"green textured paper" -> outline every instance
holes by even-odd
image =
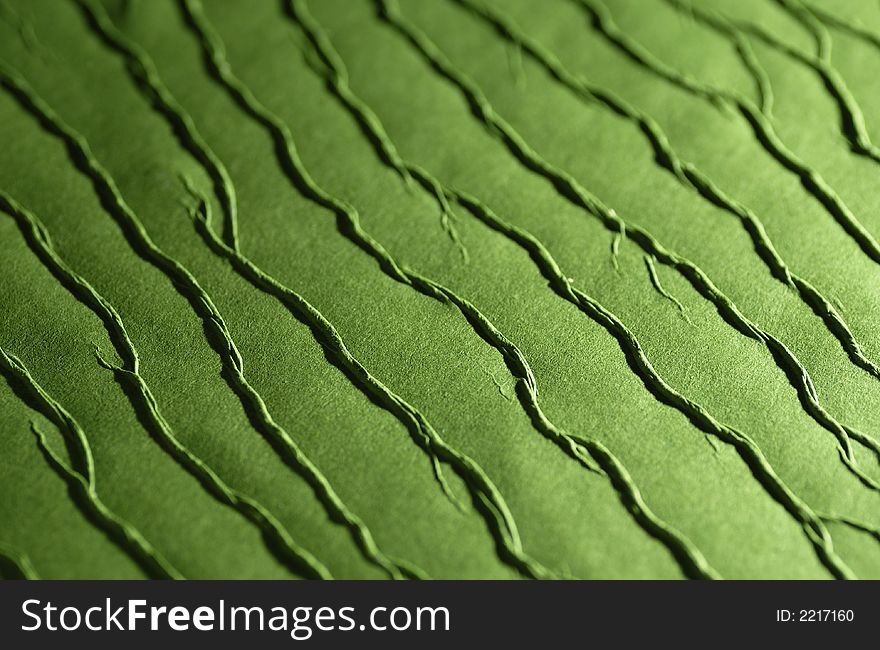
[[[880,11],[873,2],[784,0],[450,0],[104,0],[2,0],[0,31],[0,550],[2,575],[50,578],[685,578],[880,578],[880,192],[880,85]]]

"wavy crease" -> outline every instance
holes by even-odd
[[[78,503],[85,513],[122,551],[128,555],[151,577],[163,579],[182,579],[183,575],[130,523],[119,516],[104,504],[97,491],[95,470],[88,438],[79,424],[61,404],[46,392],[20,360],[0,347],[0,373],[4,374],[9,382],[18,387],[17,393],[28,406],[41,413],[56,425],[77,453],[77,458],[83,466],[81,470],[70,467],[49,447],[44,436],[32,422],[31,427],[49,464],[67,484],[72,493],[79,497]]]
[[[285,564],[309,577],[330,578],[330,573],[311,553],[297,544],[276,518],[259,502],[232,489],[203,461],[180,442],[160,411],[154,396],[139,371],[139,355],[118,313],[93,287],[63,262],[55,253],[44,228],[31,213],[29,221],[34,222],[38,235],[32,240],[44,251],[39,257],[71,292],[102,320],[122,361],[121,367],[110,363],[96,350],[98,361],[107,369],[113,371],[136,410],[149,421],[153,433],[164,449],[200,482],[215,498],[238,511],[256,525],[271,539]],[[44,128],[64,142],[81,172],[91,180],[107,211],[117,222],[131,245],[139,254],[166,274],[213,330],[221,334],[227,333],[222,317],[188,270],[166,255],[154,244],[140,221],[127,205],[109,174],[95,158],[84,138],[70,127],[17,75],[4,67],[0,67],[0,83]],[[225,365],[241,370],[243,362],[230,338],[222,356]]]
[[[506,120],[496,112],[478,86],[456,68],[428,38],[397,13],[393,18],[388,17],[417,49],[434,69],[462,92],[476,116],[492,134],[499,138],[526,168],[550,182],[561,196],[596,219],[616,236],[621,233],[655,260],[678,271],[698,293],[714,305],[725,322],[741,334],[763,344],[796,391],[806,413],[836,438],[842,463],[870,490],[880,491],[880,484],[859,467],[849,438],[856,439],[880,456],[880,443],[874,437],[838,421],[822,407],[811,377],[804,366],[784,343],[745,317],[733,301],[716,286],[704,271],[689,260],[666,248],[646,230],[631,225],[580,184],[573,176],[541,157]],[[669,146],[665,136],[656,128],[651,128],[654,142],[661,148],[669,169],[685,182],[751,223],[756,232],[762,233],[765,253],[778,260],[777,270],[788,272],[753,213],[730,199],[691,166],[680,161]],[[810,297],[812,286],[799,279],[796,283],[792,277],[791,283]],[[624,109],[628,106],[615,98],[616,105]],[[382,4],[383,10],[392,6],[389,1]],[[646,121],[640,117],[638,122],[643,125]]]
[[[471,303],[445,287],[410,270],[410,275],[436,293],[440,293],[458,308],[476,332],[504,358],[513,377],[517,380],[519,401],[531,420],[536,430],[555,443],[572,458],[590,471],[596,471],[596,464],[611,481],[621,500],[644,530],[664,544],[678,561],[685,574],[694,578],[713,578],[718,577],[698,549],[683,535],[650,511],[625,467],[602,443],[590,437],[574,436],[560,429],[547,418],[539,405],[537,382],[528,362],[516,346],[506,337]],[[309,14],[305,0],[294,0],[289,4],[293,16],[309,34],[318,54],[327,66],[336,97],[362,125],[368,140],[376,147],[378,156],[385,164],[397,169],[402,177],[410,173],[428,195],[441,194],[443,205],[448,205],[451,194],[430,172],[402,158],[376,113],[350,89],[346,65],[320,24]]]
[[[406,402],[365,369],[350,353],[335,328],[311,305],[300,296],[261,270],[243,255],[237,254],[212,235],[208,214],[203,212],[202,217],[206,227],[201,230],[214,250],[231,261],[236,270],[260,288],[275,296],[305,322],[358,388],[375,398],[402,422],[432,459],[436,476],[445,492],[456,501],[444,478],[438,460],[448,464],[463,479],[494,536],[501,558],[525,575],[534,578],[551,577],[553,573],[525,553],[514,519],[500,492],[485,472],[474,460],[450,446],[420,412]],[[263,105],[234,73],[226,57],[224,44],[207,19],[198,0],[182,0],[181,4],[187,21],[205,52],[209,69],[217,82],[228,91],[245,113],[269,131],[275,141],[283,170],[297,190],[311,201],[335,214],[340,222],[343,235],[376,260],[382,270],[392,278],[416,289],[430,297],[444,301],[443,296],[416,284],[411,276],[401,268],[385,248],[361,227],[358,213],[354,208],[321,188],[310,175],[300,157],[292,134],[287,124]],[[209,205],[202,201],[202,210]]]
[[[745,335],[772,344],[776,339],[759,337],[757,327],[745,320],[739,311],[696,266],[661,246],[648,232],[630,226],[586,190],[569,174],[557,169],[534,152],[514,129],[495,112],[480,89],[453,65],[429,38],[403,16],[395,0],[379,0],[380,17],[403,36],[437,73],[459,88],[479,120],[507,145],[516,158],[530,170],[547,178],[562,195],[598,219],[613,232],[620,232],[661,262],[674,267],[720,309],[722,315],[733,316]],[[660,401],[679,410],[706,432],[714,434],[735,447],[765,487],[805,528],[819,556],[834,575],[843,578],[855,577],[833,550],[827,529],[808,507],[782,483],[751,438],[719,423],[701,407],[675,391],[659,377],[632,333],[611,313],[583,293],[569,287],[569,280],[563,276],[543,245],[536,246],[532,237],[523,237],[513,226],[497,228],[498,220],[489,219],[486,223],[494,223],[497,229],[515,240],[545,263],[541,270],[548,273],[551,284],[562,281],[561,295],[567,299],[574,297],[574,302],[618,340],[631,362],[631,366]],[[856,467],[846,430],[834,430],[841,445],[841,456],[848,467],[864,482],[869,479]],[[784,344],[771,345],[771,351],[777,353],[789,352]],[[471,202],[472,212],[476,215],[480,206]]]

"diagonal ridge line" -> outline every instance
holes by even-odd
[[[816,514],[778,476],[758,446],[750,436],[720,422],[701,406],[685,397],[672,387],[657,373],[634,334],[613,314],[584,292],[574,287],[545,246],[531,234],[504,221],[481,202],[462,192],[455,191],[456,199],[483,223],[521,245],[526,251],[557,294],[578,308],[615,338],[633,371],[657,400],[679,411],[700,430],[734,447],[761,485],[800,525],[822,561],[832,574],[839,578],[855,578],[853,572],[834,551],[830,533]]]
[[[493,535],[502,558],[526,576],[537,578],[551,577],[553,573],[525,553],[514,518],[500,492],[482,468],[472,459],[446,443],[424,416],[367,371],[350,353],[335,329],[320,313],[300,296],[265,273],[241,254],[237,254],[215,237],[209,223],[208,204],[202,201],[203,234],[214,251],[230,260],[236,270],[262,289],[275,296],[307,322],[336,360],[360,389],[375,397],[403,422],[434,461],[435,473],[443,488],[451,495],[436,459],[451,466],[465,482]],[[205,52],[207,65],[216,81],[226,89],[246,113],[270,132],[275,142],[283,170],[297,189],[307,198],[336,215],[345,236],[375,259],[386,274],[428,296],[445,302],[444,297],[418,281],[401,268],[386,250],[362,228],[356,209],[327,192],[314,181],[301,159],[288,125],[262,104],[247,86],[236,77],[226,57],[224,44],[207,19],[198,0],[183,0],[181,4],[185,17]]]
[[[612,112],[630,121],[639,128],[651,146],[658,164],[673,174],[680,183],[698,193],[702,198],[739,218],[752,240],[757,253],[777,280],[797,290],[802,300],[819,316],[847,353],[853,363],[875,377],[880,379],[880,368],[865,355],[860,345],[837,309],[809,282],[792,271],[778,253],[763,224],[754,212],[726,194],[691,163],[681,160],[657,122],[612,93],[595,87],[572,73],[550,52],[539,43],[525,34],[509,19],[471,0],[453,0],[482,19],[487,21],[506,38],[513,40],[529,55],[545,68],[552,77],[585,101],[594,100]],[[878,484],[856,466],[847,438],[853,438],[880,456],[880,443],[872,436],[838,422],[822,408],[811,378],[803,365],[785,345],[745,318],[727,297],[694,265],[672,253],[674,260],[661,255],[661,262],[678,268],[680,261],[685,265],[682,273],[700,293],[718,307],[720,314],[738,331],[765,344],[796,389],[809,414],[840,440],[845,463],[852,466],[853,470],[862,482],[875,490]],[[663,248],[647,233],[629,226],[621,220],[617,223],[613,252],[615,256],[619,233],[625,230],[646,240],[651,250],[647,251],[653,259],[655,247]],[[505,141],[517,156],[524,145],[511,137]],[[537,157],[534,152],[525,147],[522,156]],[[493,121],[501,118],[493,113],[486,114]],[[509,126],[505,123],[500,128],[504,136]],[[571,193],[578,197],[582,192],[575,187]]]
[[[473,304],[438,283],[419,275],[420,281],[441,293],[456,306],[478,334],[501,354],[520,387],[517,392],[522,406],[539,432],[562,448],[569,456],[593,472],[597,462],[618,492],[620,498],[646,532],[665,544],[689,577],[710,578],[718,576],[700,553],[687,538],[653,514],[644,502],[636,485],[623,465],[602,443],[592,438],[572,435],[560,429],[547,418],[539,405],[537,381],[525,357]],[[367,114],[363,122],[368,140],[376,147],[379,158],[387,165],[411,174],[427,193],[440,192],[444,202],[448,204],[450,192],[427,171],[404,159],[399,153],[378,117],[366,103],[358,97],[350,87],[345,64],[320,24],[308,12],[305,0],[295,0],[288,5],[294,18],[305,30],[334,79],[333,93],[357,120]]]
[[[163,579],[184,579],[182,575],[136,528],[105,505],[97,492],[96,475],[91,449],[87,436],[75,418],[35,380],[32,374],[19,359],[0,347],[0,371],[12,384],[17,386],[20,397],[28,406],[43,414],[59,428],[67,442],[71,444],[84,468],[78,469],[68,466],[49,446],[43,433],[32,423],[31,428],[36,437],[41,450],[55,471],[67,484],[71,492],[79,496],[79,504],[87,515],[122,551],[128,555],[151,577]]]
[[[46,250],[40,258],[76,297],[85,303],[104,323],[123,362],[121,367],[108,362],[96,351],[99,363],[114,374],[124,387],[132,405],[146,416],[159,443],[217,499],[240,512],[272,539],[283,562],[312,578],[331,578],[330,573],[310,552],[298,545],[275,517],[257,501],[232,489],[204,462],[181,443],[160,411],[154,396],[139,371],[138,354],[119,315],[96,290],[62,261],[55,253],[47,236],[38,235],[32,240]],[[242,361],[225,327],[224,321],[211,300],[188,270],[162,252],[152,241],[140,221],[124,201],[112,178],[92,154],[87,141],[64,122],[30,87],[20,76],[0,65],[0,84],[51,133],[63,141],[81,172],[91,180],[105,207],[118,223],[129,242],[138,253],[169,276],[195,309],[214,330],[227,335],[227,347],[223,357],[224,365],[241,373]],[[29,220],[37,224],[36,229],[45,234],[45,230],[32,213]]]
[[[39,580],[40,578],[29,557],[24,553],[6,543],[0,542],[0,567],[5,567],[8,572],[17,578],[28,580]]]
[[[758,142],[783,168],[796,175],[807,192],[824,207],[827,212],[856,243],[871,260],[880,265],[880,245],[821,174],[803,161],[783,143],[769,119],[749,100],[733,92],[720,89],[698,82],[668,65],[620,30],[607,8],[597,0],[571,0],[585,10],[591,18],[594,29],[623,54],[640,66],[677,87],[716,106],[732,104],[742,115],[752,130]]]
[[[738,310],[696,266],[665,249],[645,231],[629,226],[613,211],[588,192],[568,173],[557,169],[535,153],[509,124],[496,114],[481,90],[468,78],[457,70],[433,42],[401,14],[397,3],[393,0],[379,0],[380,17],[404,37],[437,73],[458,87],[479,119],[504,142],[525,166],[548,179],[562,195],[594,216],[614,232],[621,232],[663,263],[673,266],[694,284],[703,288],[723,314],[737,317],[745,336],[760,336],[753,325],[744,319]],[[683,397],[661,379],[645,356],[639,343],[628,329],[603,307],[575,289],[563,291],[563,297],[576,299],[575,304],[587,308],[586,312],[613,335],[627,352],[629,358],[655,396],[684,413],[708,433],[717,433],[719,438],[735,446],[769,492],[800,522],[826,567],[839,578],[855,577],[833,550],[830,536],[822,523],[806,505],[783,484],[750,437],[720,424],[700,406]],[[834,430],[840,444],[841,456],[849,469],[858,474],[846,430]],[[517,238],[521,245],[532,246],[532,255],[550,253],[527,238]],[[554,261],[546,267],[554,278],[559,268]],[[788,352],[782,343],[772,348],[776,354]],[[517,232],[509,228],[500,228],[501,232],[513,236]],[[568,279],[562,276],[565,286],[569,284]],[[764,342],[771,343],[776,339],[768,338]]]
[[[866,487],[880,492],[880,484],[859,467],[852,448],[850,438],[855,438],[880,456],[880,443],[871,436],[839,422],[822,407],[808,371],[784,343],[745,317],[739,309],[698,266],[674,252],[667,249],[647,231],[628,223],[585,188],[570,174],[541,157],[504,118],[497,114],[479,87],[456,68],[432,42],[413,25],[398,14],[391,19],[436,71],[460,90],[476,115],[491,133],[498,137],[526,168],[549,181],[564,198],[598,220],[613,233],[621,233],[658,261],[677,270],[698,293],[714,305],[725,322],[741,334],[763,344],[796,391],[804,410],[821,426],[835,436],[842,462]],[[661,132],[656,131],[652,141],[662,146],[671,170],[690,185],[716,199],[740,216],[747,218],[752,214],[730,200],[692,167],[678,160]],[[795,286],[803,287],[808,294],[808,284],[799,281]],[[779,257],[771,247],[765,251]],[[389,0],[382,7],[391,6]],[[777,270],[786,271],[784,265]]]

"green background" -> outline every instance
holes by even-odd
[[[0,10],[0,189],[42,222],[58,256],[117,311],[140,358],[139,373],[174,437],[230,489],[259,503],[328,576],[353,579],[419,576],[450,579],[547,577],[596,579],[880,577],[880,372],[880,256],[871,233],[880,233],[880,167],[870,137],[880,138],[880,8],[875,2],[735,0],[685,4],[664,1],[406,0],[337,0],[232,2],[3,0]],[[237,506],[222,502],[167,447],[131,381],[99,364],[95,352],[121,366],[119,343],[90,302],[61,281],[22,222],[0,213],[0,346],[80,425],[94,456],[96,497],[185,578],[311,578]],[[32,430],[33,422],[76,473],[81,471],[63,423],[7,365],[0,388],[0,542],[13,576],[27,561],[43,579],[159,577],[131,539],[112,532],[70,477],[49,462]],[[230,210],[216,177],[221,164],[234,190],[241,257],[213,245],[193,217],[210,209],[218,238]],[[242,358],[248,393],[237,380],[227,344],[179,274],[185,268],[216,307]],[[332,326],[344,344],[250,275],[255,267],[307,301]],[[313,464],[312,474],[288,462],[290,448],[272,440],[267,414]],[[61,124],[88,143],[98,174],[58,132]],[[646,124],[666,137],[676,163],[659,157]],[[177,266],[169,272],[143,244],[145,235]],[[20,92],[23,84],[53,112],[48,118]],[[345,523],[328,503],[327,490],[359,526]],[[100,180],[112,179],[127,207],[122,211]],[[287,146],[294,142],[302,165],[291,169]],[[451,201],[455,191],[474,197],[478,205]],[[450,192],[450,214],[440,207],[443,188]],[[700,191],[693,169],[715,189]],[[373,551],[354,533],[370,531]],[[242,394],[261,396],[264,413]]]

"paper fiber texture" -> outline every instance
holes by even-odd
[[[872,2],[781,0],[310,0],[242,2],[223,0],[2,0],[0,49],[0,545],[4,575],[51,578],[385,578],[774,579],[880,577],[880,210],[880,89],[880,12]]]

